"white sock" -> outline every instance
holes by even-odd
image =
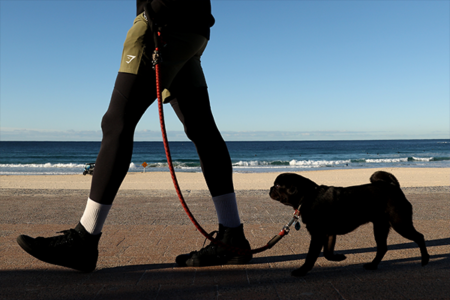
[[[213,196],[213,200],[217,214],[219,223],[226,227],[235,228],[241,225],[236,199],[235,192],[226,194],[214,197]]]
[[[113,205],[106,205],[100,204],[88,198],[87,204],[83,215],[80,222],[86,230],[88,232],[91,234],[96,235],[101,233],[103,226],[105,222],[110,209]]]

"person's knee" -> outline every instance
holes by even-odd
[[[214,123],[202,122],[198,121],[194,122],[187,122],[184,127],[186,136],[195,144],[204,143],[204,142],[209,143],[213,143],[220,142],[223,140],[219,131]]]
[[[175,112],[180,120],[183,124],[185,133],[190,140],[195,143],[201,143],[205,141],[210,143],[219,142],[223,140],[214,120],[210,106],[208,92],[206,87],[197,87],[199,88],[187,89],[181,93],[175,94],[176,97],[170,102]]]
[[[201,131],[199,127],[197,126],[189,126],[189,124],[185,124],[184,129],[186,135],[189,139],[190,140],[195,143],[197,140],[201,139],[201,135],[203,135],[199,132]]]
[[[101,122],[101,127],[103,135],[103,136],[107,136],[115,134],[120,134],[123,130],[123,123],[116,119],[110,111],[107,111],[104,115]]]
[[[103,135],[103,137],[115,137],[119,138],[123,136],[133,135],[134,129],[133,122],[127,119],[121,114],[117,114],[110,110],[108,110],[104,115],[101,122],[101,126]]]

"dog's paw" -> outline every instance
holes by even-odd
[[[377,266],[379,265],[372,263],[366,263],[368,264],[364,264],[364,269],[369,270],[377,270]]]
[[[291,272],[291,276],[297,277],[301,277],[306,275],[309,271],[307,268],[299,267],[301,268],[296,269]]]
[[[336,254],[329,256],[325,256],[326,259],[330,261],[342,261],[346,259],[346,256],[342,254]]]

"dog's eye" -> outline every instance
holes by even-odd
[[[278,189],[280,188],[280,185],[279,184],[275,184],[275,188]]]

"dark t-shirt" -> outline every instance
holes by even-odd
[[[211,4],[210,0],[137,0],[137,15],[144,12],[144,8],[147,3],[149,4],[147,9],[151,9],[152,18],[154,18],[159,25],[165,25],[169,30],[172,29],[180,31],[197,33],[202,35],[209,39],[210,35],[210,27],[212,27],[215,21],[211,13]]]

